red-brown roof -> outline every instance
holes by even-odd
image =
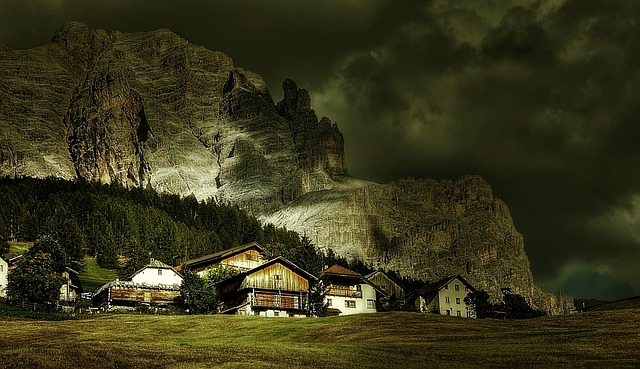
[[[341,266],[336,264],[328,268],[321,272],[321,274],[326,275],[326,274],[337,275],[348,276],[359,277],[363,277],[360,273],[353,271]]]

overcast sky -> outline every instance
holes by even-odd
[[[537,284],[552,293],[561,291],[580,297],[615,299],[640,294],[640,54],[640,2],[632,0],[445,0],[423,1],[379,0],[285,0],[183,1],[1,0],[0,5],[0,41],[18,50],[45,44],[66,20],[80,21],[92,28],[129,32],[169,28],[191,42],[229,54],[238,65],[264,76],[275,99],[280,99],[282,80],[292,78],[310,91],[315,110],[337,122],[344,135],[348,169],[352,175],[384,183],[402,177],[445,179],[469,173],[482,175],[510,208],[517,228],[525,236],[525,246]]]

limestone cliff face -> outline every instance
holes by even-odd
[[[468,176],[453,181],[403,180],[383,185],[350,178],[346,169],[343,137],[335,123],[315,115],[308,92],[287,79],[283,84],[283,100],[275,104],[264,81],[258,75],[234,66],[229,56],[194,45],[167,30],[129,34],[91,30],[79,23],[67,23],[57,32],[49,45],[22,51],[0,46],[0,176],[83,178],[104,183],[118,182],[126,186],[151,186],[157,190],[234,202],[265,221],[272,222],[308,235],[322,248],[333,248],[337,253],[361,258],[373,265],[398,270],[405,274],[431,281],[458,272],[480,287],[498,296],[501,287],[508,287],[550,309],[554,303],[534,286],[522,238],[513,225],[507,206],[493,195],[490,186],[478,176]]]

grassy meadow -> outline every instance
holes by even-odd
[[[528,320],[477,320],[412,313],[384,313],[315,319],[269,318],[214,315],[210,316],[158,316],[134,314],[95,315],[67,321],[45,321],[0,317],[0,368],[333,368],[437,368],[610,367],[631,368],[640,366],[640,309],[628,309],[616,311],[594,312],[558,317],[546,317]]]

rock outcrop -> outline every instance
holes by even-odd
[[[324,117],[319,120],[312,108],[309,93],[290,80],[283,82],[284,99],[276,104],[263,80],[258,75],[234,66],[229,56],[193,45],[168,30],[130,34],[92,30],[79,23],[67,23],[55,34],[50,44],[29,50],[15,50],[0,46],[0,176],[18,176],[77,178],[129,186],[151,186],[157,190],[236,203],[262,219],[309,235],[320,248],[330,248],[340,254],[361,258],[374,266],[397,270],[406,275],[431,281],[458,272],[477,286],[498,296],[502,287],[508,287],[550,310],[557,303],[534,286],[522,237],[515,228],[506,205],[494,196],[488,184],[479,176],[467,176],[453,181],[401,180],[383,185],[348,177],[344,154],[344,140],[336,124]]]

